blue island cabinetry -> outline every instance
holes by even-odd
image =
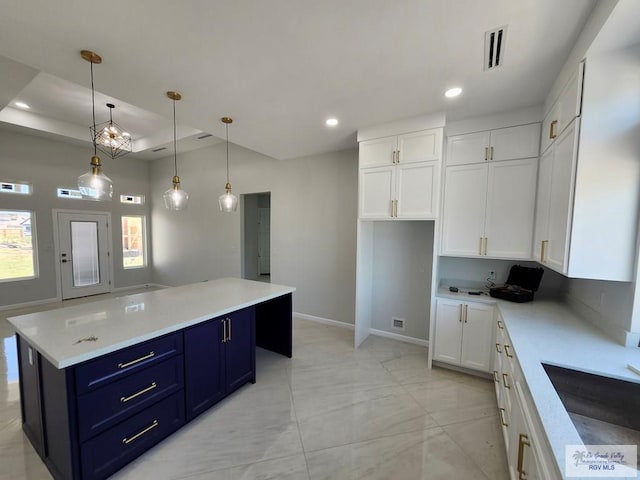
[[[90,480],[106,478],[246,383],[256,381],[256,345],[291,356],[291,292],[278,297],[192,324],[167,334],[62,368],[57,367],[31,343],[27,333],[17,332],[23,430],[56,480]],[[256,322],[263,323],[256,336]]]

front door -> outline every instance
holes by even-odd
[[[61,279],[62,300],[67,299],[110,292],[110,290],[109,234],[108,229],[109,221],[109,213],[87,213],[57,212],[58,236],[58,245]]]

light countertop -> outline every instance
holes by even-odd
[[[479,297],[461,293],[452,293],[445,289],[439,289],[438,296],[462,301],[492,303],[499,308],[526,383],[535,405],[535,409],[544,429],[559,469],[563,474],[565,462],[565,445],[584,444],[542,366],[545,363],[640,384],[640,376],[627,368],[628,363],[640,368],[640,348],[625,347],[617,343],[605,333],[581,318],[560,301],[542,300],[519,304],[497,299],[484,295]]]
[[[18,333],[24,338],[57,368],[62,369],[111,352],[253,305],[296,291],[293,287],[233,278],[224,278],[210,281],[131,295],[58,309],[8,318]]]

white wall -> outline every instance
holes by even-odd
[[[0,194],[0,209],[21,209],[34,211],[36,218],[36,232],[39,266],[39,278],[12,282],[0,283],[0,307],[56,298],[56,283],[52,209],[63,209],[111,212],[112,254],[114,268],[113,287],[118,288],[151,283],[151,268],[123,270],[120,215],[147,215],[147,225],[149,229],[149,206],[121,204],[118,197],[122,194],[143,194],[149,201],[148,180],[148,166],[146,162],[127,157],[111,160],[102,156],[105,174],[112,179],[114,186],[114,202],[98,202],[56,198],[57,187],[77,188],[77,177],[88,170],[93,148],[89,145],[81,146],[15,132],[0,128],[0,179],[33,183],[33,195],[28,196],[5,194]],[[150,251],[149,264],[153,260]]]
[[[373,222],[372,280],[371,311],[372,319],[371,324],[372,328],[427,341],[429,337],[429,324],[431,300],[431,287],[433,256],[434,223],[429,221],[395,221],[391,222]],[[399,330],[391,327],[391,321],[393,317],[405,319],[405,331]]]
[[[234,194],[271,192],[271,282],[295,286],[294,309],[301,313],[349,323],[354,322],[357,182],[357,151],[350,150],[285,161],[280,161],[231,144],[230,149],[230,178]],[[217,197],[223,192],[225,181],[225,144],[218,145],[178,155],[178,168],[183,188],[190,194],[188,210],[180,212],[167,212],[158,200],[152,204],[154,263],[154,282],[173,286],[228,276],[241,276],[241,211],[226,215],[218,211]],[[151,191],[155,200],[170,186],[173,166],[172,157],[154,163],[151,175]]]

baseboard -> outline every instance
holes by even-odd
[[[2,306],[0,306],[0,311],[27,308],[40,305],[47,304],[60,303],[60,299],[54,297],[51,298],[22,303]]]
[[[112,289],[112,293],[124,292],[127,291],[132,290],[136,290],[153,287],[161,289],[168,288],[167,286],[159,284],[151,283],[144,283],[146,284],[142,284],[130,286],[114,288]]]
[[[376,329],[370,329],[370,334],[378,336],[392,339],[421,346],[428,348],[429,344],[429,340],[424,340],[385,331]]]
[[[329,325],[335,326],[352,330],[355,328],[353,324],[348,323],[325,318],[306,314],[295,312],[293,312],[293,316],[300,318],[300,319],[312,321]]]

